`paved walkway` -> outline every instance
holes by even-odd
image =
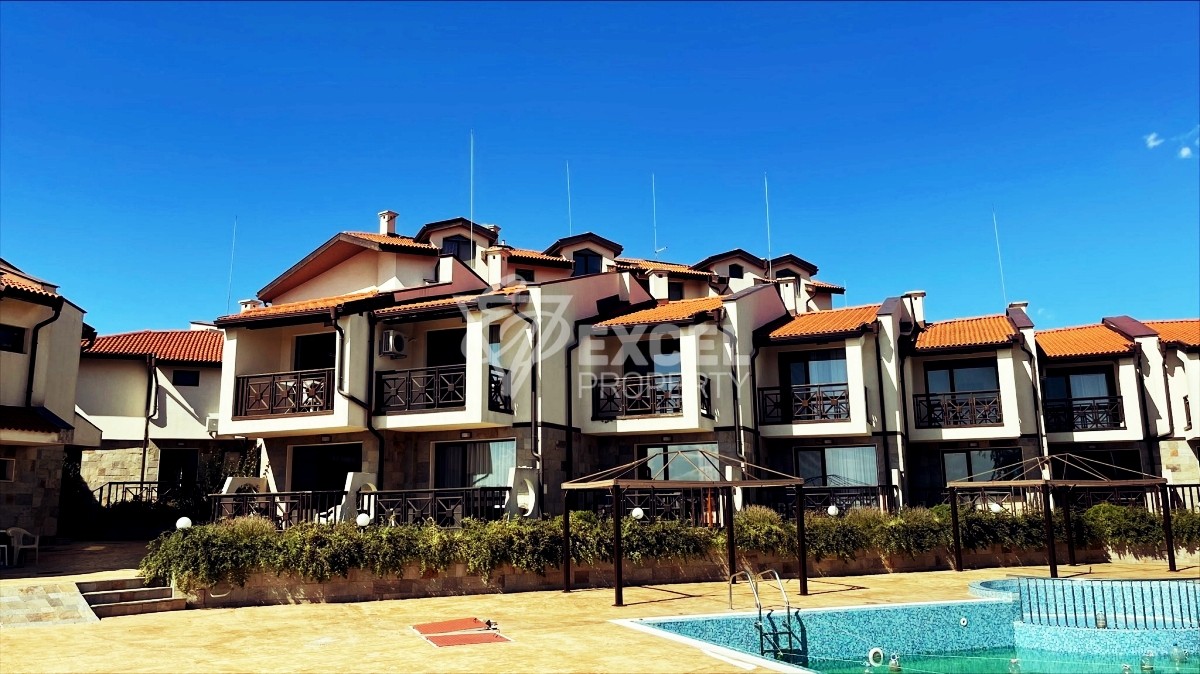
[[[627,588],[625,608],[612,607],[612,589],[445,597],[346,604],[326,604],[194,610],[104,619],[95,623],[28,629],[0,629],[0,672],[82,671],[101,672],[386,671],[439,672],[543,671],[550,672],[709,672],[742,671],[693,648],[613,624],[611,619],[727,612],[727,586],[721,582]],[[969,598],[967,582],[1015,573],[1047,575],[1046,566],[1017,568],[876,575],[810,580],[810,597],[798,597],[795,580],[786,582],[795,607],[806,608]],[[501,632],[514,640],[510,643],[434,648],[409,629],[414,624],[464,617],[498,620]],[[1062,566],[1063,576],[1076,573],[1097,577],[1161,577],[1167,575],[1165,563]],[[740,585],[734,603],[743,610],[754,606],[746,585]],[[1195,566],[1180,575],[1197,575]]]

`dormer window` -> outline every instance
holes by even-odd
[[[684,300],[684,284],[681,282],[668,282],[668,300],[673,301]]]
[[[728,270],[728,276],[732,279],[740,279],[744,278],[744,269],[743,265],[734,263],[736,264],[730,264]]]
[[[774,272],[776,278],[793,278],[797,276],[796,272],[792,270],[788,269],[782,269]]]
[[[472,255],[470,240],[463,236],[459,235],[453,235],[442,240],[441,251],[441,255],[451,255],[464,262],[470,262]]]
[[[573,253],[574,267],[572,276],[579,276],[599,273],[603,271],[603,259],[601,255],[589,249],[577,251]]]

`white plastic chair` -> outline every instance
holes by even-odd
[[[12,563],[15,565],[20,556],[21,551],[32,549],[35,555],[35,565],[38,560],[40,535],[35,535],[20,527],[12,527],[5,530],[10,539],[13,555]]]

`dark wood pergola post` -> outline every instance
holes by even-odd
[[[961,572],[963,567],[960,527],[958,509],[959,504],[958,491],[956,487],[951,487],[949,497],[951,507],[952,541],[954,558],[955,570]]]
[[[1076,554],[1073,529],[1071,515],[1071,510],[1070,487],[1060,492],[1065,525],[1068,562],[1070,566],[1076,566]]]
[[[570,530],[570,519],[571,491],[567,490],[563,490],[563,547],[562,558],[563,580],[563,592],[570,592],[572,583],[571,572],[572,548]]]
[[[734,487],[731,486],[726,489],[726,495],[724,511],[726,542],[726,550],[728,567],[730,576],[736,573],[736,548],[734,526],[734,505],[733,501],[734,491]]]
[[[613,546],[615,585],[615,606],[619,607],[624,606],[623,601],[623,552],[621,534],[621,529],[623,514],[623,489],[615,484],[612,488],[614,529]]]
[[[797,547],[798,563],[798,579],[801,596],[808,596],[807,564],[807,548],[804,515],[805,515],[803,488],[803,484],[797,484],[796,489]]]
[[[1046,481],[1041,484],[1043,514],[1047,555],[1051,578],[1058,578],[1057,559],[1055,545],[1053,519],[1051,508],[1050,485]]]
[[[1171,514],[1170,495],[1168,485],[1162,484],[1160,487],[1160,493],[1163,521],[1163,526],[1169,569],[1172,573],[1177,571],[1175,555]]]

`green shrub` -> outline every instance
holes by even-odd
[[[949,545],[951,536],[948,512],[946,520],[942,520],[935,512],[924,508],[907,508],[899,510],[892,518],[885,517],[882,525],[875,529],[872,544],[881,554],[888,555],[906,554],[911,556],[931,551]]]
[[[1122,550],[1129,550],[1151,548],[1163,545],[1162,521],[1160,516],[1141,508],[1119,506],[1105,503],[1093,506],[1084,513],[1083,518],[1090,527],[1098,534],[1099,538],[1110,546]]]
[[[870,533],[859,521],[848,517],[842,518],[805,513],[805,539],[808,552],[815,560],[819,561],[825,558],[834,558],[846,561],[854,560],[859,552],[867,549],[870,544]]]
[[[1179,548],[1194,551],[1200,548],[1200,512],[1180,510],[1172,512],[1172,531],[1175,545]]]
[[[781,516],[773,510],[762,506],[750,505],[735,514],[734,521],[735,541],[737,548],[741,551],[771,554],[783,554],[794,553],[796,545],[795,527],[784,524]]]

